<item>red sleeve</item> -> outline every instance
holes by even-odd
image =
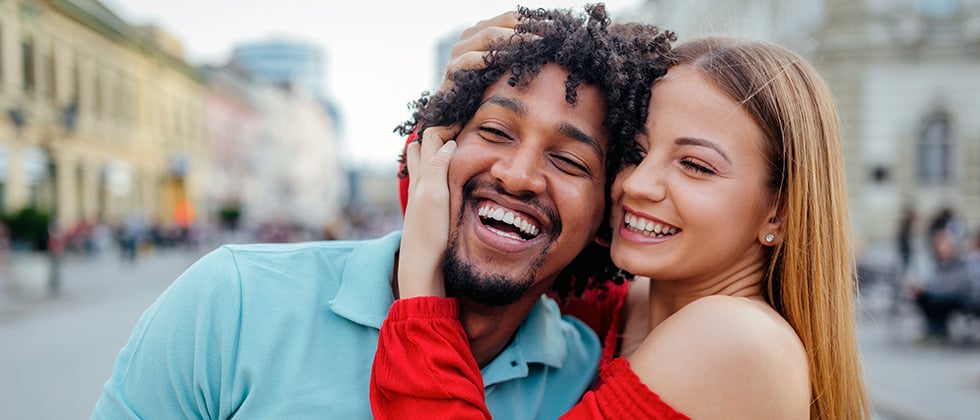
[[[615,419],[690,420],[687,416],[673,409],[656,394],[647,388],[631,369],[627,361],[622,358],[617,358],[600,370],[600,384],[598,388],[585,394],[580,402],[560,418],[564,420]]]
[[[373,413],[376,419],[424,418],[429,419],[491,419],[490,413],[485,405],[482,375],[469,349],[468,340],[458,318],[458,303],[452,298],[419,297],[395,300],[381,329],[377,351],[372,369],[370,397]]]

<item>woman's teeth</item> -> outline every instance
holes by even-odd
[[[678,230],[678,228],[664,224],[654,222],[632,214],[626,214],[624,221],[626,226],[630,229],[648,236],[667,236],[675,234]]]

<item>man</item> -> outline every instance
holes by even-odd
[[[554,302],[541,296],[559,277],[570,278],[567,267],[596,235],[606,203],[607,155],[629,112],[618,102],[627,86],[626,67],[608,33],[604,7],[589,7],[589,17],[579,17],[567,11],[519,11],[528,32],[535,33],[492,48],[485,68],[451,73],[453,88],[417,102],[417,112],[406,128],[459,125],[459,145],[449,173],[453,220],[445,274],[447,291],[460,299],[460,313],[484,377],[488,408],[498,418],[556,417],[575,403],[591,382],[599,354],[598,338],[578,321],[561,318]],[[399,232],[376,240],[272,245],[223,246],[191,266],[140,319],[96,405],[92,418],[371,418],[367,387],[379,329],[393,300],[399,267],[411,261],[398,255]],[[429,141],[446,140],[446,130],[433,129],[422,136]]]

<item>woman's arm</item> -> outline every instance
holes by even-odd
[[[449,298],[427,297],[396,300],[381,329],[378,347],[372,369],[370,397],[374,418],[379,419],[425,418],[430,419],[491,419],[490,414],[485,404],[482,375],[472,354],[464,331],[458,320],[458,307],[456,301]]]
[[[457,318],[458,308],[453,299],[428,297],[396,300],[383,326],[373,368],[371,387],[372,410],[376,419],[424,418],[431,419],[491,419],[485,404],[482,378],[478,367],[469,350],[467,338]],[[580,402],[561,418],[568,420],[605,419],[689,419],[672,408],[643,384],[624,359],[618,358],[600,371],[600,384],[598,388],[585,394]]]

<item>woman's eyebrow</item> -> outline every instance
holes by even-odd
[[[723,150],[722,148],[715,143],[705,139],[690,137],[680,137],[675,140],[675,144],[680,146],[687,145],[705,147],[712,149],[722,156],[724,160],[731,164],[732,162],[728,156]]]

